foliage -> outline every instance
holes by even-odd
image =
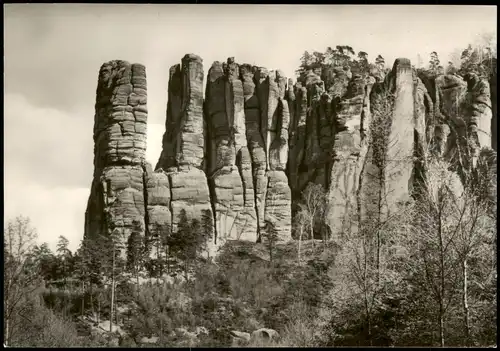
[[[333,84],[334,80],[335,72],[343,72],[353,76],[358,75],[365,77],[369,75],[374,69],[379,72],[385,71],[385,60],[380,54],[376,57],[374,65],[369,62],[369,54],[364,51],[360,51],[356,54],[354,49],[348,45],[337,45],[335,48],[327,47],[324,53],[316,51],[311,52],[305,51],[300,59],[301,64],[299,68],[296,72],[298,81],[305,85],[309,71],[314,72],[319,75],[324,82],[327,90]]]
[[[327,212],[327,203],[326,192],[323,186],[320,184],[309,183],[302,192],[301,201],[299,204],[299,212],[304,222],[308,222],[307,227],[309,230],[309,239],[315,239],[315,233],[320,233],[321,240],[326,241],[328,233],[323,220]],[[301,222],[296,224],[303,225]]]
[[[187,274],[189,264],[193,263],[202,251],[204,251],[206,246],[206,239],[202,232],[202,224],[196,219],[189,221],[185,210],[181,210],[179,217],[179,221],[177,225],[177,231],[171,234],[167,239],[167,244],[169,248],[170,254],[174,256],[185,263],[185,274]]]

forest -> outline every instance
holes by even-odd
[[[398,212],[383,221],[364,222],[356,232],[346,232],[336,240],[314,239],[317,224],[325,223],[326,193],[322,186],[310,183],[302,193],[293,225],[294,241],[278,244],[272,222],[266,223],[262,243],[228,242],[217,257],[208,257],[205,245],[213,234],[211,215],[190,222],[182,212],[174,234],[166,227],[157,228],[146,238],[132,234],[126,244],[111,236],[83,239],[75,252],[69,251],[69,240],[60,234],[55,253],[46,243],[40,244],[36,230],[28,217],[20,216],[9,220],[4,229],[4,344],[17,347],[119,346],[124,347],[271,346],[322,347],[358,346],[496,346],[497,301],[496,236],[496,164],[480,161],[476,167],[464,170],[457,197],[457,177],[444,160],[427,155],[428,168],[425,189],[418,200],[401,204]],[[332,71],[340,67],[354,75],[376,75],[390,69],[381,54],[371,63],[369,54],[346,45],[339,45],[321,52],[304,52],[297,74],[297,81],[304,81],[309,71],[321,68],[322,79],[327,83]],[[442,63],[437,52],[431,52],[427,65],[419,59],[414,68],[424,76],[451,74],[463,76],[471,72],[487,78],[496,74],[496,45],[487,45],[492,38],[482,40],[456,52],[447,63]]]

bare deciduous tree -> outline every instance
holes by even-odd
[[[324,215],[326,212],[326,194],[323,186],[319,184],[309,183],[302,193],[303,205],[302,207],[303,209],[302,215],[307,218],[309,231],[309,239],[314,240],[314,230],[316,221],[324,221]],[[323,240],[326,244],[325,232],[326,231],[322,231],[323,235]]]
[[[4,230],[4,336],[5,344],[9,346],[18,325],[24,321],[17,317],[22,316],[23,310],[23,298],[38,288],[37,282],[39,277],[29,268],[32,250],[34,249],[37,236],[37,232],[31,225],[30,219],[27,217],[19,216],[8,222],[7,226]]]
[[[301,251],[302,241],[305,233],[308,229],[310,225],[309,217],[307,209],[304,204],[299,204],[299,209],[295,215],[293,219],[294,223],[293,228],[297,231],[298,237],[297,236],[298,241],[298,245],[297,258],[298,265],[301,265]]]

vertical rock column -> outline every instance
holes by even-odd
[[[361,224],[369,231],[373,231],[373,226],[378,224],[392,214],[398,211],[400,203],[407,201],[414,194],[416,183],[423,179],[423,156],[426,140],[426,121],[432,105],[425,87],[412,69],[409,59],[396,59],[391,72],[386,76],[384,81],[375,83],[371,89],[366,89],[369,96],[369,101],[365,100],[365,104],[371,106],[363,114],[361,153],[363,160],[363,168],[359,179],[360,183],[358,193],[358,205]],[[369,117],[370,122],[366,124],[365,117]]]
[[[229,58],[226,64],[222,64],[218,61],[214,62],[208,74],[206,94],[206,107],[205,111],[208,141],[208,164],[207,171],[215,213],[216,232],[220,240],[242,240],[257,241],[257,219],[254,198],[254,188],[251,167],[251,160],[247,145],[245,122],[243,85],[239,77],[239,68],[233,58]]]
[[[330,177],[328,199],[328,212],[327,216],[333,239],[356,228],[358,206],[356,197],[359,185],[359,179],[366,150],[362,150],[361,125],[369,123],[369,96],[371,89],[371,83],[365,87],[365,81],[359,77],[351,82],[349,91],[337,105],[337,109],[334,133],[333,156],[333,163]]]
[[[131,64],[125,61],[116,60],[106,63],[101,66],[96,94],[94,131],[94,176],[85,217],[85,237],[93,237],[100,235],[114,235],[124,248],[132,231],[144,235],[146,231],[146,215],[144,197],[144,162],[146,146],[147,110],[146,68],[139,64]]]
[[[307,106],[306,123],[304,142],[304,155],[299,166],[299,187],[302,191],[309,182],[318,183],[325,185],[323,161],[324,163],[323,151],[320,146],[320,136],[318,132],[320,124],[320,113],[322,102],[322,97],[325,92],[325,87],[323,82],[318,75],[311,73],[306,81],[308,108]],[[326,151],[329,151],[327,147]]]
[[[205,142],[203,112],[203,73],[202,58],[192,54],[186,54],[182,60],[182,65],[175,65],[170,70],[169,93],[167,112],[166,131],[163,138],[163,149],[159,160],[155,168],[164,170],[167,174],[170,187],[170,212],[172,216],[172,228],[175,232],[178,223],[181,210],[185,210],[188,219],[196,219],[201,220],[204,216],[213,215],[210,200],[210,196],[206,176],[204,172],[204,152]]]
[[[292,82],[289,83],[287,98],[290,110],[290,114],[291,118],[289,130],[289,144],[288,167],[288,172],[289,182],[294,199],[300,196],[299,175],[299,167],[304,157],[306,130],[307,104],[307,89],[299,83],[292,87]]]
[[[437,126],[434,147],[441,150],[443,157],[453,165],[454,169],[458,170],[462,167],[467,167],[470,160],[474,165],[482,147],[490,147],[492,143],[492,101],[489,82],[473,74],[467,74],[465,81],[458,76],[442,75],[435,79],[435,109],[437,118],[443,126]],[[446,140],[446,145],[438,146]],[[450,134],[447,139],[445,134]]]
[[[435,119],[433,128],[434,134],[433,140],[429,140],[431,148],[435,151],[436,155],[440,155],[446,160],[452,163],[454,169],[460,162],[459,148],[457,143],[464,144],[463,136],[466,134],[467,106],[464,100],[467,95],[467,86],[463,79],[454,75],[441,75],[435,79],[433,93]]]
[[[473,148],[472,152],[473,156],[473,167],[476,167],[476,163],[482,148],[490,148],[492,143],[491,127],[492,119],[492,103],[489,82],[485,79],[480,79],[476,74],[470,74],[466,77],[468,88],[469,101],[471,101],[470,111],[467,122],[467,130],[469,139],[469,143]]]
[[[253,185],[255,194],[255,206],[258,222],[259,233],[263,233],[263,229],[267,220],[273,223],[278,231],[279,240],[285,241],[291,239],[291,193],[285,171],[288,155],[288,132],[290,121],[290,115],[288,107],[288,103],[285,99],[286,78],[278,72],[270,72],[266,69],[254,67],[245,64],[240,67],[240,75],[243,86],[245,121],[247,142],[252,162]]]
[[[267,131],[267,136],[268,162],[269,168],[265,207],[264,220],[273,223],[277,231],[279,241],[285,241],[291,239],[291,192],[285,171],[288,157],[288,148],[290,117],[288,102],[285,98],[286,86],[287,81],[282,72],[278,71],[273,71],[268,77],[270,89],[269,88]]]
[[[257,232],[259,233],[264,224],[265,196],[267,188],[266,165],[266,151],[263,137],[261,133],[261,112],[260,114],[261,105],[257,94],[255,81],[259,76],[256,68],[246,64],[240,65],[240,75],[243,85],[244,106],[246,135],[248,148],[251,158],[255,208],[257,217]]]
[[[411,182],[413,169],[415,119],[414,90],[413,75],[410,60],[400,58],[395,61],[392,72],[395,80],[394,104],[392,114],[392,123],[386,151],[385,188],[385,202],[388,215],[396,211],[399,202],[408,200],[411,192]]]
[[[426,122],[433,119],[430,114],[433,108],[433,104],[425,86],[417,75],[416,71],[413,71],[414,93],[414,108],[415,112],[414,117],[414,159],[415,163],[413,169],[413,173],[411,182],[413,194],[416,195],[424,188],[426,155],[427,146],[426,131],[428,130]]]

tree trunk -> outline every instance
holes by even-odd
[[[365,310],[366,316],[366,320],[368,332],[368,339],[371,347],[372,345],[372,338],[371,333],[372,335],[371,327],[372,329],[371,322],[371,318],[368,303],[368,299],[366,291],[365,290],[364,298]]]
[[[90,284],[90,301],[92,317],[96,316],[95,315],[94,303],[93,298],[93,285],[91,281]]]
[[[368,297],[367,277],[368,269],[368,263],[367,248],[366,237],[363,243],[364,255],[363,279],[363,290],[365,310],[366,315],[366,319],[368,330],[368,337],[370,344],[371,347],[372,345],[371,328],[371,318]]]
[[[302,241],[303,229],[301,225],[299,233],[298,251],[298,264],[300,267],[301,263],[301,245]]]
[[[439,309],[440,339],[441,347],[444,347],[445,343],[444,332],[444,303],[445,281],[444,256],[444,243],[442,229],[442,211],[440,205],[438,216],[438,233],[440,261],[440,284]],[[441,198],[439,202],[443,201]]]
[[[444,312],[443,310],[444,308],[441,303],[439,310],[439,325],[440,339],[440,343],[441,347],[444,347],[445,343],[444,334]]]
[[[136,290],[137,298],[139,298],[140,290],[139,272],[139,271],[136,267],[136,286],[137,284]]]
[[[166,249],[166,264],[167,274],[170,274],[170,266],[169,261],[170,257],[169,252],[169,247],[167,244]]]
[[[376,257],[376,279],[377,285],[380,281],[380,249],[381,245],[380,234],[380,230],[377,230],[377,235],[376,233],[377,238]]]
[[[115,251],[113,247],[112,262],[112,269],[111,294],[110,313],[110,334],[112,331],[113,320],[114,306],[114,295],[115,291],[114,290],[115,276],[114,272],[115,264]]]
[[[5,322],[4,329],[4,338],[6,346],[9,346],[10,344],[10,334],[9,336],[10,330],[10,318],[8,317],[9,311],[9,306],[10,308],[8,301],[8,296],[6,296],[5,299],[5,305],[4,318]]]
[[[116,302],[116,298],[115,300],[115,307],[114,309],[115,313],[114,311],[115,320],[115,324],[118,328],[119,324],[119,316],[117,312],[116,311],[116,307],[117,303]]]
[[[469,317],[468,294],[468,290],[467,292],[468,284],[468,268],[467,261],[466,257],[463,261],[463,298],[464,320],[465,334],[466,342],[466,346],[470,346],[470,327]]]
[[[97,316],[97,322],[99,325],[100,321],[100,317],[101,307],[100,309],[101,305],[100,297],[98,294],[97,299],[98,297],[97,305],[98,303],[97,309],[98,307]]]
[[[313,247],[315,247],[314,232],[314,219],[311,219],[310,222],[310,237],[312,241],[313,245]]]
[[[157,272],[157,286],[159,286],[159,278],[161,277],[162,273],[162,264],[160,260],[161,255],[160,254],[160,247],[159,242],[158,240],[157,249],[157,262],[159,270],[159,272]]]
[[[83,280],[82,283],[82,298],[81,313],[83,319],[85,307],[85,285]]]
[[[161,314],[160,319],[160,345],[163,345],[163,319]]]

